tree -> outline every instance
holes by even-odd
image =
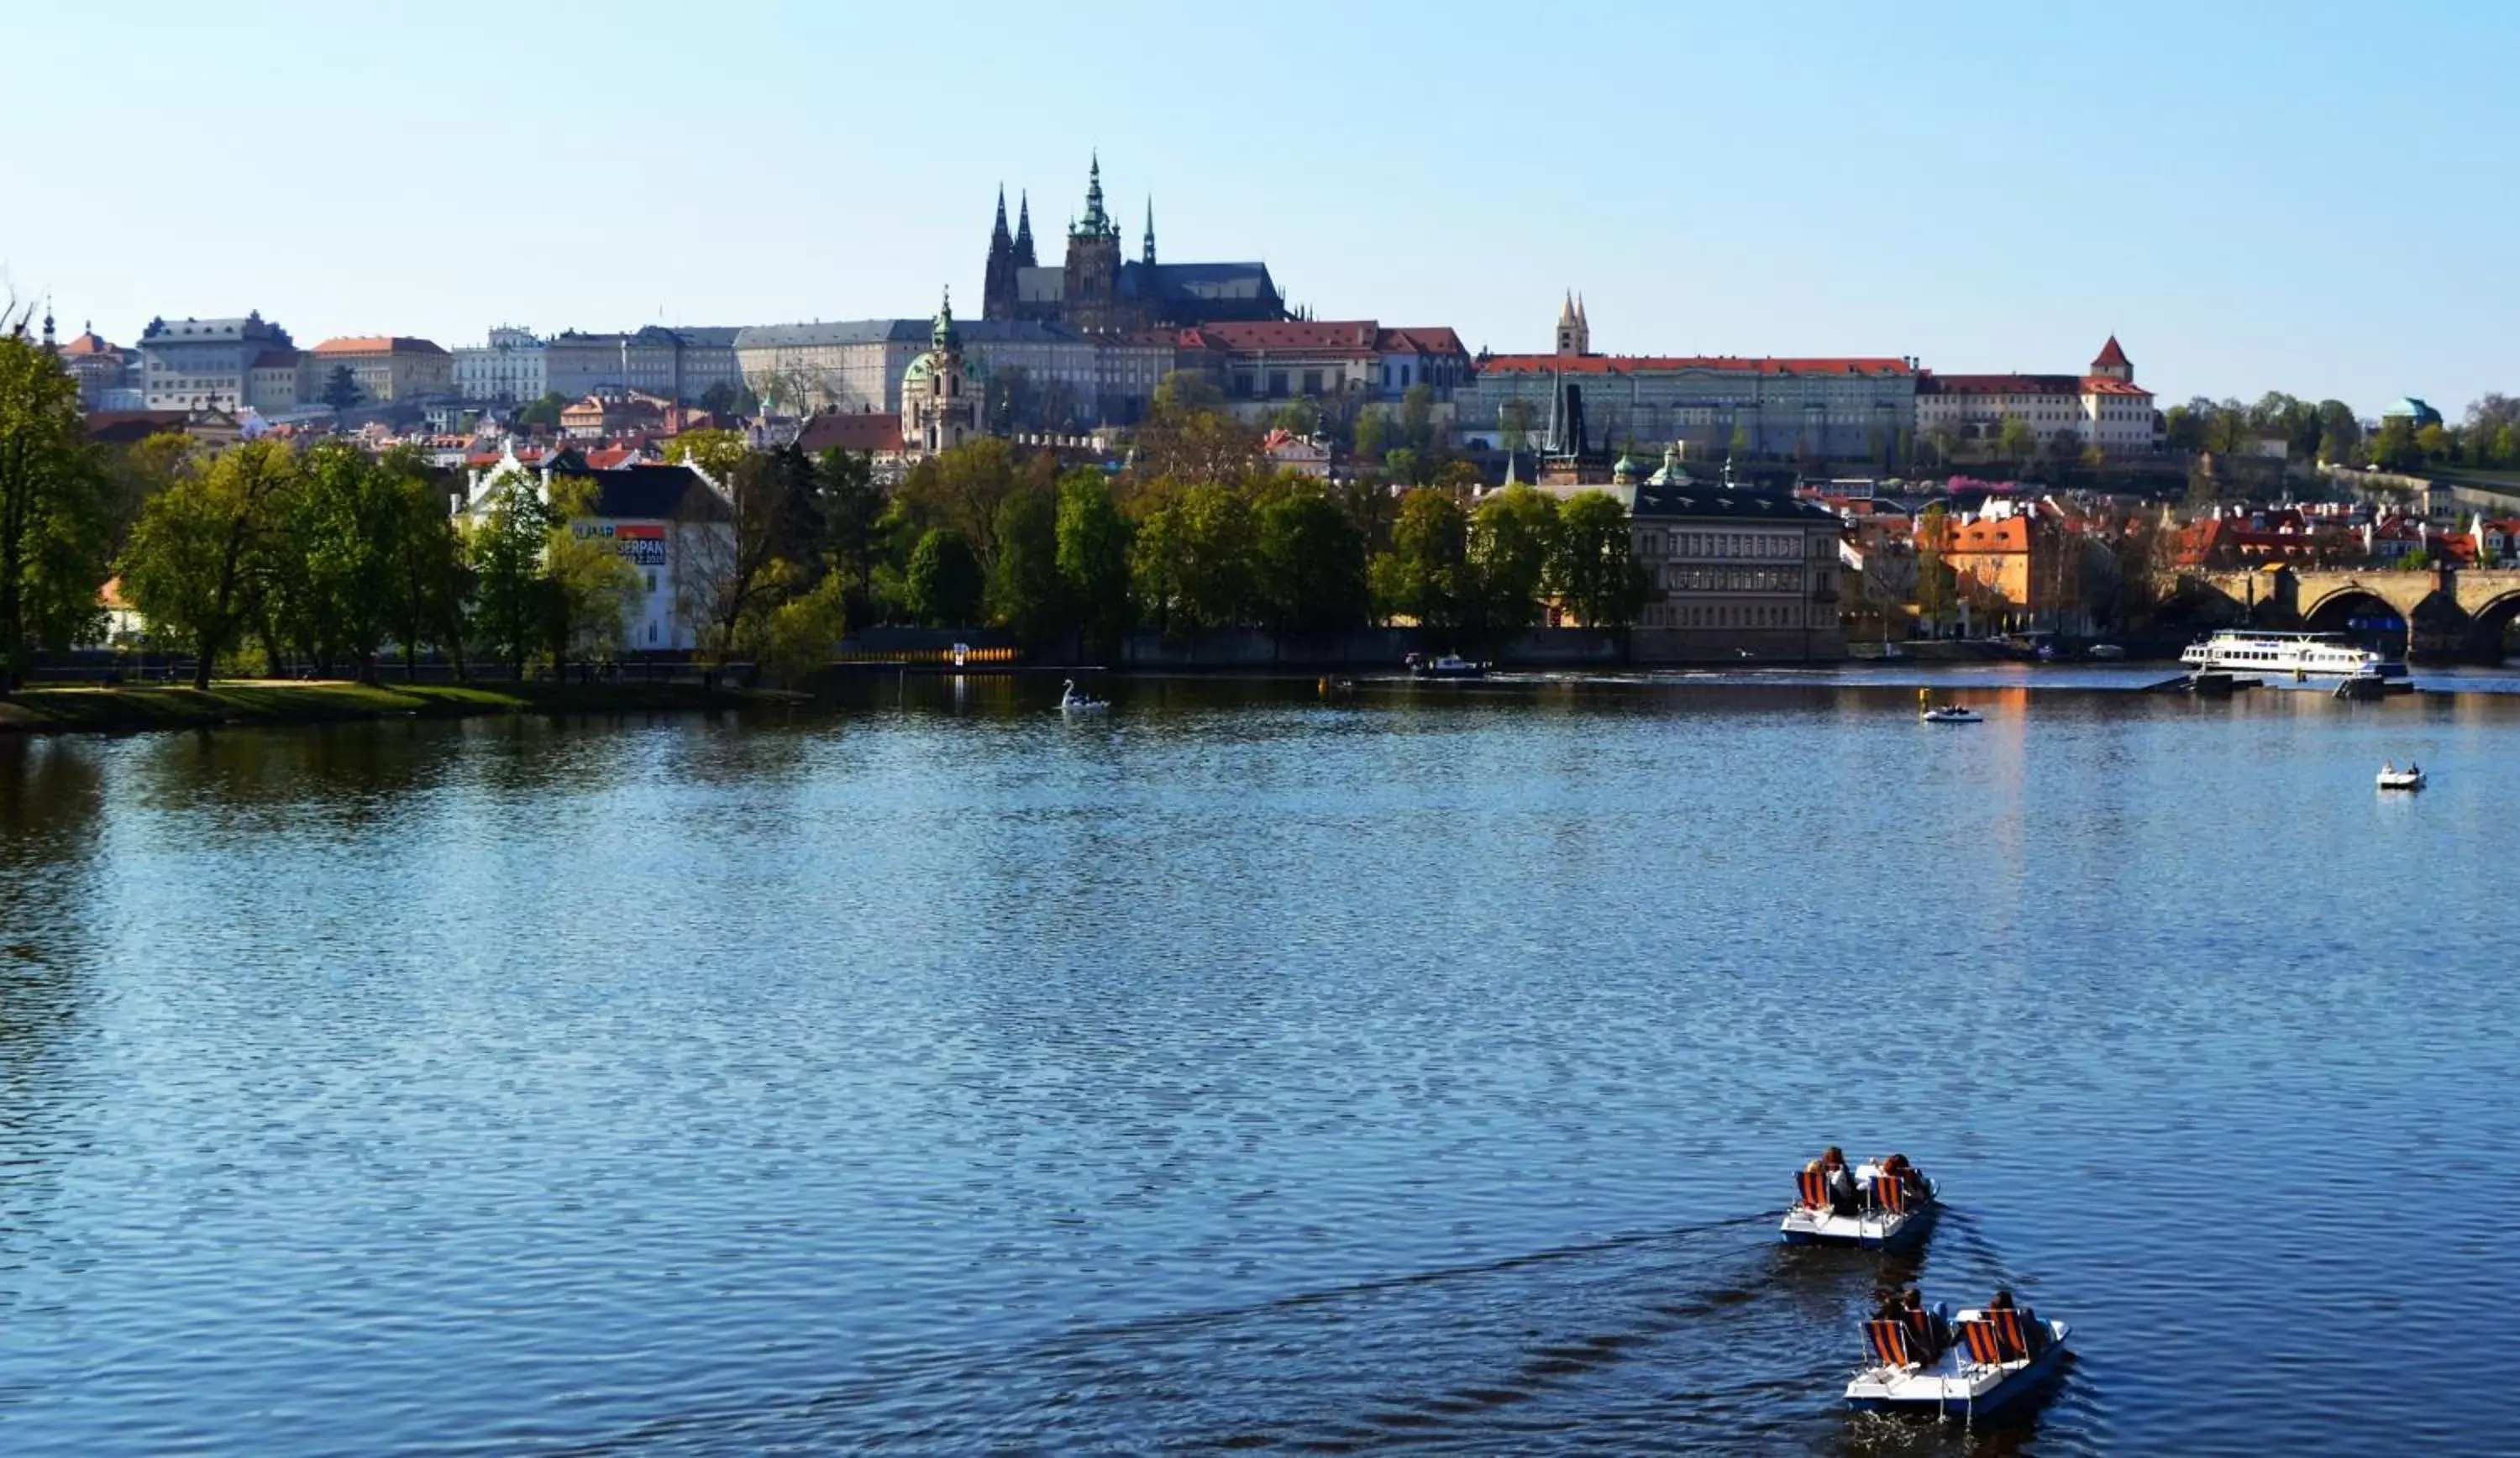
[[[515,423],[519,429],[556,431],[560,428],[562,413],[568,403],[558,391],[552,391],[518,410],[515,418]]]
[[[1370,409],[1360,414],[1353,428],[1353,457],[1367,466],[1380,466],[1391,447],[1392,426],[1389,417],[1379,409]]]
[[[823,553],[829,570],[845,578],[853,598],[852,613],[870,613],[874,593],[874,575],[880,545],[878,523],[886,505],[885,494],[874,478],[872,454],[847,452],[836,447],[826,450],[815,464],[818,516],[823,526]]]
[[[945,527],[958,533],[985,566],[996,555],[995,527],[999,505],[1021,484],[1049,485],[1054,479],[1055,464],[1047,454],[1019,461],[1011,442],[985,437],[937,453],[914,466],[895,494],[895,502],[907,520],[921,528]]]
[[[1481,501],[1468,516],[1467,558],[1470,569],[1470,619],[1483,626],[1508,630],[1532,627],[1542,619],[1542,595],[1556,547],[1559,514],[1557,499],[1527,485],[1517,484]]]
[[[2383,418],[2380,430],[2368,443],[2368,457],[2372,465],[2383,470],[2402,471],[2410,469],[2421,464],[2421,454],[2412,420],[2404,415]]]
[[[680,458],[703,472],[714,487],[686,492],[678,511],[676,588],[698,631],[698,644],[705,661],[715,665],[754,652],[767,617],[788,597],[807,590],[818,575],[822,526],[817,501],[820,479],[814,464],[792,445],[765,456],[725,431],[690,432],[675,443]]]
[[[905,607],[917,620],[932,625],[966,625],[977,620],[982,602],[983,577],[980,564],[968,542],[956,530],[937,526],[923,533],[910,558],[905,583]]]
[[[2037,447],[2037,436],[2027,421],[2017,415],[2008,413],[2002,420],[1997,438],[1997,451],[2002,459],[2016,464],[2026,462],[2035,454]]]
[[[836,574],[828,574],[810,591],[783,601],[769,616],[756,661],[789,685],[829,664],[833,647],[844,635],[847,626],[846,582]]]
[[[410,518],[403,481],[418,468],[416,459],[405,459],[393,472],[343,438],[315,444],[301,459],[301,488],[292,494],[282,554],[294,590],[280,609],[289,638],[326,673],[337,650],[354,656],[361,682],[374,682],[376,658],[395,618],[400,562],[398,537]]]
[[[1116,644],[1131,625],[1129,527],[1112,499],[1109,483],[1100,471],[1087,468],[1070,472],[1059,481],[1057,520],[1057,562],[1062,591],[1076,621],[1092,641],[1104,645]]]
[[[380,462],[381,471],[393,486],[399,521],[392,534],[389,628],[402,650],[407,679],[416,679],[419,648],[424,641],[445,649],[453,659],[459,679],[466,676],[464,652],[465,609],[472,589],[467,573],[463,535],[450,511],[450,498],[414,453],[396,450]]]
[[[1436,446],[1436,431],[1433,421],[1433,394],[1431,386],[1421,382],[1411,386],[1404,392],[1402,412],[1402,433],[1408,447],[1422,457],[1430,455]]]
[[[62,651],[91,635],[102,618],[98,592],[108,573],[114,530],[106,475],[84,433],[77,384],[48,350],[25,338],[22,327],[0,329],[0,694],[22,687],[33,647]]]
[[[1919,619],[1937,626],[1948,620],[1956,610],[1958,601],[1957,576],[1944,554],[1950,539],[1949,511],[1941,502],[1928,506],[1918,520],[1916,535],[1916,606]]]
[[[1221,394],[1202,376],[1179,371],[1167,375],[1158,386],[1147,420],[1137,433],[1135,472],[1146,479],[1187,482],[1242,480],[1258,465],[1258,435],[1238,423],[1225,409]]]
[[[1237,486],[1206,480],[1190,488],[1181,498],[1187,549],[1180,588],[1180,608],[1193,627],[1226,627],[1249,621],[1255,595],[1255,526],[1248,495]]]
[[[1530,401],[1517,396],[1506,401],[1499,409],[1500,442],[1506,452],[1518,454],[1525,450],[1529,435],[1537,420],[1537,409]]]
[[[325,384],[318,398],[337,412],[346,412],[365,400],[365,393],[358,383],[354,373],[347,364],[335,365],[327,376]]]
[[[1370,567],[1370,580],[1376,608],[1386,616],[1404,616],[1429,628],[1458,627],[1468,583],[1467,520],[1460,505],[1448,494],[1426,488],[1410,491],[1402,500],[1389,550],[1375,556]]]
[[[1389,450],[1384,459],[1386,470],[1392,481],[1408,485],[1421,485],[1421,459],[1416,450],[1405,447]]]
[[[158,630],[191,645],[195,656],[194,687],[206,690],[219,656],[235,648],[259,606],[259,584],[282,532],[290,495],[297,484],[300,464],[285,443],[265,439],[242,442],[217,456],[201,471],[184,475],[144,508],[122,563],[123,592]]]
[[[2414,433],[2414,447],[2424,463],[2446,463],[2452,454],[2451,438],[2441,424],[2426,424]]]
[[[1275,632],[1308,635],[1340,632],[1363,624],[1371,607],[1363,535],[1315,481],[1282,477],[1265,496],[1256,513],[1256,589],[1262,615]]]
[[[1065,631],[1070,621],[1058,566],[1058,499],[1054,488],[1036,485],[1018,488],[1000,504],[995,526],[998,552],[988,575],[987,596],[990,617],[1029,643],[1041,643]]]
[[[592,534],[580,535],[573,524],[594,514],[601,487],[587,475],[555,473],[550,479],[545,537],[534,597],[540,609],[545,651],[554,679],[563,678],[570,659],[609,656],[620,649],[627,620],[640,591],[640,574],[611,542]]]
[[[1556,565],[1552,575],[1558,595],[1587,628],[1620,628],[1628,625],[1642,602],[1645,588],[1642,573],[1631,559],[1627,508],[1615,498],[1601,491],[1583,491],[1566,500],[1558,513]]]
[[[759,412],[759,401],[750,388],[737,381],[720,380],[711,384],[700,396],[699,405],[715,419],[720,420],[751,416]]]
[[[544,638],[549,614],[541,558],[556,519],[532,475],[520,470],[503,470],[487,483],[466,532],[466,552],[473,588],[472,625],[483,642],[521,682],[529,654]]]

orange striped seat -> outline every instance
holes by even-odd
[[[1970,1360],[1980,1365],[1997,1365],[2006,1360],[2002,1337],[1993,1324],[1983,1319],[1958,1323],[1958,1329]]]
[[[1799,1202],[1803,1207],[1819,1211],[1827,1211],[1831,1205],[1828,1194],[1826,1174],[1822,1171],[1807,1171],[1799,1173],[1797,1182]]]
[[[1985,1314],[1988,1321],[1993,1324],[2005,1353],[2004,1360],[2027,1360],[2033,1353],[2019,1309],[1989,1309]]]
[[[1866,1322],[1866,1332],[1874,1358],[1881,1366],[1904,1367],[1916,1365],[1911,1354],[1907,1332],[1899,1320],[1888,1318],[1880,1318]]]
[[[1871,1199],[1878,1209],[1894,1214],[1906,1214],[1909,1207],[1907,1189],[1896,1176],[1875,1174],[1869,1182]]]

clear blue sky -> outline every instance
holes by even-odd
[[[6,22],[10,82],[0,89],[0,261],[12,286],[127,344],[151,315],[265,313],[308,343],[336,333],[401,332],[471,343],[498,321],[548,331],[925,314],[946,284],[974,311],[995,186],[1029,187],[1051,255],[1097,147],[1131,248],[1148,193],[1169,259],[1264,259],[1292,298],[1324,317],[1456,327],[1472,348],[1542,349],[1563,287],[1587,294],[1598,348],[1615,352],[1912,354],[1946,372],[2079,370],[2114,331],[2163,400],[2284,390],[2374,410],[2411,392],[2453,414],[2486,389],[2520,392],[2520,8],[2505,4],[1853,4],[1168,5],[476,3],[409,4],[18,0]]]

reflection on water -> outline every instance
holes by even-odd
[[[2496,893],[2516,846],[2496,777],[2520,743],[2520,705],[2483,696],[2350,705],[2289,692],[2221,702],[1969,685],[1984,726],[1919,726],[1912,685],[1364,684],[1352,705],[1321,706],[1306,682],[1125,682],[1108,720],[1061,722],[1053,684],[980,678],[865,684],[854,705],[736,717],[389,725],[0,745],[0,1444],[32,1452],[827,1449],[2038,1452],[2472,1449],[2498,1414],[2483,1345],[2426,1312],[2495,1310],[2514,1293],[2485,1227],[2443,1218],[2496,1184],[2514,1139],[2509,955]],[[1838,1413],[1862,1309],[1904,1279],[1959,1302],[2005,1282],[2079,1330],[2074,1373],[2028,1426],[1963,1435]],[[1957,1204],[1916,1266],[1772,1244],[1793,1166],[1826,1141],[1914,1155]],[[2345,1304],[2388,1335],[2391,1380],[2372,1386],[2362,1352],[2301,1313]],[[2437,788],[2378,798],[2371,769],[2420,757]]]

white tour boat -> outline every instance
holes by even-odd
[[[1866,1333],[1871,1360],[1848,1385],[1845,1395],[1849,1407],[1970,1420],[1985,1417],[2040,1390],[2063,1366],[2070,1330],[2064,1322],[2040,1320],[2024,1309],[1963,1309],[1949,1321],[1949,1348],[1934,1354],[1921,1350],[1913,1329],[1886,1316],[1867,1323]]]
[[[1938,1187],[1924,1179],[1922,1197],[1912,1196],[1897,1177],[1883,1173],[1877,1161],[1856,1165],[1851,1172],[1857,1195],[1843,1212],[1829,1197],[1824,1174],[1808,1169],[1798,1176],[1796,1200],[1785,1214],[1780,1229],[1780,1243],[1893,1248],[1912,1244],[1927,1234],[1939,1210]]]
[[[2299,677],[2332,677],[2374,676],[2386,680],[2404,680],[2408,672],[2405,663],[2386,660],[2381,654],[2356,645],[2342,634],[2247,630],[2222,630],[2183,650],[2181,661],[2197,672],[2241,672]]]

